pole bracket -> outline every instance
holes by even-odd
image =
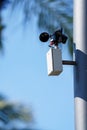
[[[62,60],[62,64],[65,65],[76,65],[76,61],[74,61]]]

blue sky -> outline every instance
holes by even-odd
[[[4,11],[4,21],[6,21],[7,27],[5,31],[4,32],[4,55],[0,57],[0,92],[8,97],[9,100],[13,102],[18,102],[26,104],[28,106],[32,106],[34,116],[35,116],[36,123],[36,127],[45,130],[59,130],[57,129],[66,130],[74,130],[74,106],[73,85],[73,67],[71,66],[63,66],[63,72],[58,76],[54,76],[48,77],[47,72],[46,53],[49,51],[48,43],[44,44],[40,42],[38,38],[40,33],[40,30],[38,30],[36,24],[35,20],[34,18],[24,30],[23,26],[20,23],[21,19],[21,15],[19,19],[18,20],[17,16],[11,17],[13,18],[8,17],[8,12]],[[63,59],[65,59],[70,60],[70,56],[67,48],[67,44],[62,46],[62,55]]]

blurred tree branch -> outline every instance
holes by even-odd
[[[23,10],[24,22],[29,22],[32,17],[37,17],[37,24],[39,28],[44,30],[45,29],[49,31],[50,32],[52,32],[59,27],[60,27],[64,28],[64,32],[68,35],[69,39],[68,45],[70,53],[72,54],[73,50],[73,43],[72,45],[73,41],[73,33],[72,35],[73,31],[73,10],[72,8],[73,2],[74,1],[70,0],[70,2],[68,2],[64,0],[31,0],[33,1],[29,0],[12,0],[11,3],[12,1],[11,7],[12,5],[12,10],[20,8],[19,9],[18,11],[20,11],[21,8]],[[2,7],[6,7],[6,6],[8,2],[8,0],[3,0],[6,2],[3,2]],[[2,29],[2,25],[4,24],[0,24]],[[2,31],[1,29],[0,31],[1,32],[0,35],[1,35]],[[0,39],[2,39],[2,37],[0,36],[1,38]]]
[[[4,10],[10,2],[9,0],[0,0],[0,50],[4,49],[3,48],[3,31],[5,27],[5,25],[3,23],[2,12],[3,8]]]
[[[0,95],[0,121],[4,123],[2,124],[4,125],[0,126],[1,129],[0,130],[3,128],[3,130],[4,130],[7,125],[7,129],[8,128],[11,130],[13,130],[14,126],[14,125],[12,127],[12,123],[13,125],[14,123],[11,122],[15,121],[15,125],[15,129],[18,130],[17,128],[17,124],[18,120],[21,122],[26,124],[27,122],[27,124],[32,123],[33,123],[34,119],[33,120],[33,115],[30,109],[31,108],[27,108],[23,105],[15,103],[8,102],[4,96]],[[10,123],[12,128],[9,128],[10,127]],[[31,128],[27,128],[30,130],[31,130]]]
[[[11,8],[16,8],[21,5],[22,10],[23,8],[24,16],[24,20],[25,22],[30,21],[30,19],[32,15],[37,17],[37,24],[39,28],[44,30],[45,29],[50,32],[52,32],[59,27],[62,27],[63,28],[65,33],[68,35],[69,39],[68,45],[70,53],[72,54],[73,50],[73,43],[72,45],[73,41],[73,8],[72,10],[73,1],[71,0],[70,3],[64,0],[42,0],[44,1],[38,0],[31,0],[33,1],[27,0],[13,0],[13,7]]]

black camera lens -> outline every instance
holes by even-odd
[[[63,35],[62,36],[62,43],[65,44],[68,38],[67,36]]]
[[[46,32],[44,32],[40,34],[39,39],[43,42],[47,42],[49,38],[49,34]]]

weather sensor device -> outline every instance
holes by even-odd
[[[62,61],[62,57],[61,50],[59,48],[55,49],[56,48],[50,48],[46,55],[47,59],[47,69],[49,77],[50,76],[51,76],[55,75],[53,76],[58,75],[63,71]]]
[[[47,42],[50,38],[50,42],[49,46],[50,48],[46,55],[47,57],[47,65],[48,75],[50,76],[53,75],[51,76],[55,75],[53,76],[58,75],[63,71],[62,59],[62,55],[61,51],[58,46],[61,42],[62,43],[65,44],[68,38],[65,34],[63,34],[62,28],[56,31],[51,35],[46,32],[41,33],[39,37],[39,39],[43,42]]]
[[[64,33],[63,35],[63,31],[62,28],[56,31],[52,34],[48,34],[47,32],[44,32],[40,34],[39,39],[43,42],[47,42],[49,39],[50,37],[50,43],[49,47],[54,47],[54,46],[58,47],[58,44],[61,43],[65,44],[68,38]]]

